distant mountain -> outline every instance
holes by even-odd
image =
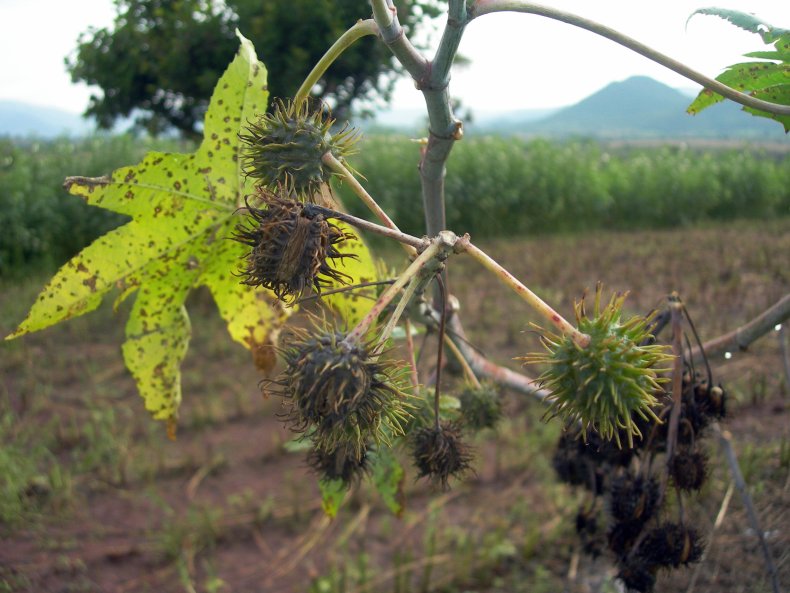
[[[505,112],[473,110],[470,118],[465,117],[465,133],[560,137],[579,136],[613,140],[693,139],[722,140],[755,140],[790,144],[790,138],[777,123],[743,113],[738,105],[730,101],[719,103],[694,116],[687,115],[686,110],[696,92],[691,89],[674,89],[645,76],[636,76],[609,85],[574,105],[560,109],[526,110]],[[0,135],[21,136],[31,135],[47,138],[65,134],[75,136],[90,134],[95,129],[89,121],[74,113],[11,101],[0,101]],[[375,118],[356,122],[365,131],[387,132],[395,130],[402,133],[423,133],[427,123],[424,109],[392,109],[376,114]],[[127,120],[116,127],[118,131],[128,128],[130,124]]]
[[[53,108],[33,105],[15,101],[0,100],[0,136],[36,136],[42,138],[49,138],[62,135],[78,136],[92,133],[94,125],[77,114]]]
[[[687,94],[644,76],[636,76],[609,85],[578,103],[560,110],[545,118],[535,122],[510,123],[509,130],[513,133],[558,137],[569,136],[585,136],[609,139],[658,139],[677,138],[755,139],[776,140],[787,139],[781,127],[776,123],[741,112],[740,106],[728,100],[715,105],[695,116],[685,113],[690,100]]]

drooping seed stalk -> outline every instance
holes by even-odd
[[[382,223],[387,228],[400,232],[397,226],[387,214],[369,194],[354,176],[331,152],[327,152],[322,158],[322,162],[345,180],[354,192]],[[416,249],[410,245],[401,243],[409,255],[412,256],[416,254]]]
[[[445,335],[444,340],[445,344],[455,357],[458,363],[460,364],[467,379],[475,389],[480,389],[482,388],[481,384],[470,365],[467,361],[458,347],[452,340],[449,335]]]
[[[459,240],[456,248],[466,252],[490,271],[503,283],[512,289],[531,307],[539,314],[559,330],[563,334],[569,335],[579,347],[586,348],[590,342],[590,337],[579,331],[539,297],[516,278],[508,271],[484,252],[471,243],[467,238]]]
[[[682,303],[676,292],[669,297],[669,305],[671,316],[673,359],[672,380],[672,405],[667,433],[666,456],[667,467],[670,466],[676,449],[678,428],[682,408],[683,390],[682,382],[683,368],[683,341],[682,322],[683,316]]]
[[[428,239],[420,239],[398,230],[387,227],[356,217],[352,215],[313,204],[308,204],[305,208],[322,214],[326,218],[333,218],[349,224],[359,229],[368,231],[413,247],[417,249],[421,249],[425,247],[429,241]]]
[[[412,326],[408,316],[405,320],[406,341],[406,345],[410,375],[410,380],[414,395],[417,394],[419,387],[419,376],[416,362],[415,349],[412,333]]]
[[[440,302],[440,313],[441,313],[437,348],[436,379],[434,397],[434,427],[437,433],[440,431],[440,404],[441,382],[443,363],[444,342],[447,316],[447,294],[443,280],[439,274],[436,279],[439,288]]]
[[[345,340],[348,343],[359,343],[367,331],[379,316],[401,290],[419,271],[442,251],[443,247],[440,241],[435,239],[430,244],[409,266],[379,298],[370,311],[348,335]]]
[[[332,46],[327,51],[313,68],[297,91],[294,97],[294,102],[306,99],[309,95],[311,90],[324,74],[329,67],[344,51],[360,38],[369,35],[376,35],[380,32],[374,19],[360,20],[338,38]]]
[[[419,279],[419,275],[414,275],[400,298],[399,302],[379,336],[376,348],[373,351],[379,351],[380,347],[387,341],[406,308],[415,295],[420,284]]]

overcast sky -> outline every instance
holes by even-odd
[[[452,74],[451,92],[474,110],[547,108],[571,104],[612,82],[642,73],[676,87],[694,87],[692,83],[639,56],[593,34],[534,15],[512,14],[483,16],[468,26],[460,50],[473,64]],[[84,85],[71,84],[62,59],[75,49],[77,37],[90,26],[103,27],[113,23],[113,0],[0,0],[0,99],[10,99],[82,112],[92,91]],[[671,0],[646,2],[638,0],[547,0],[543,3],[591,18],[621,31],[709,75],[715,76],[725,67],[740,60],[743,53],[760,49],[760,37],[742,31],[715,17],[697,16],[686,26],[686,18],[697,8],[710,5],[752,11],[777,26],[790,27],[790,0]],[[408,81],[400,83],[395,98],[397,107],[421,107],[421,96]]]

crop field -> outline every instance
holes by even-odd
[[[0,591],[59,592],[405,593],[410,592],[617,592],[613,567],[605,556],[593,559],[581,554],[573,523],[583,496],[557,480],[550,461],[561,428],[556,421],[542,422],[543,404],[524,395],[505,393],[506,415],[497,432],[482,432],[475,440],[474,474],[445,493],[434,491],[409,468],[403,483],[404,513],[396,518],[367,485],[353,490],[334,521],[322,514],[316,479],[306,467],[303,453],[277,417],[282,402],[262,395],[259,376],[248,353],[231,342],[207,294],[197,293],[191,298],[193,337],[184,368],[184,402],[176,440],[169,441],[164,426],[149,419],[120,355],[125,310],[114,314],[110,302],[94,313],[43,332],[0,344]],[[627,309],[647,313],[675,289],[682,297],[704,341],[739,326],[790,291],[790,219],[777,217],[768,221],[709,221],[702,227],[582,232],[569,234],[483,240],[482,247],[570,318],[573,301],[601,280],[607,290],[630,290]],[[770,332],[746,351],[713,361],[714,375],[731,396],[725,430],[730,431],[782,584],[790,587],[790,393],[778,332]],[[730,475],[714,438],[710,437],[711,479],[686,510],[709,543],[702,563],[659,577],[657,591],[770,592],[759,545],[737,493],[729,499]],[[452,260],[448,288],[460,301],[469,338],[497,362],[517,367],[511,357],[541,347],[528,324],[537,321],[514,296],[493,282],[483,282],[474,261]],[[7,335],[23,317],[47,277],[28,268],[26,274],[0,280],[0,333]],[[426,352],[435,351],[435,338],[427,337]]]
[[[482,238],[600,230],[673,228],[743,219],[768,220],[790,216],[790,145],[740,146],[731,144],[625,145],[578,141],[558,142],[492,137],[471,137],[458,144],[448,164],[447,189],[448,228]],[[44,142],[0,139],[0,276],[27,275],[30,266],[63,262],[102,233],[124,221],[122,216],[88,206],[62,189],[63,180],[70,175],[98,176],[139,161],[147,150],[191,151],[194,147],[173,141],[150,141],[121,136]],[[416,168],[420,145],[407,137],[372,135],[359,142],[360,153],[352,156],[349,163],[366,177],[365,186],[404,231],[419,235],[423,232],[419,184]],[[355,214],[364,214],[345,186],[338,191]]]

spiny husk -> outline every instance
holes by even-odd
[[[332,174],[321,159],[328,152],[341,161],[354,152],[353,146],[358,137],[357,131],[346,127],[334,134],[330,133],[335,123],[324,107],[312,105],[306,100],[294,101],[280,101],[276,103],[272,112],[261,115],[247,127],[247,133],[238,135],[244,145],[241,154],[244,171],[247,176],[259,180],[261,185],[271,188],[281,185],[289,187],[304,199],[312,200],[321,190],[321,186],[327,183]]]
[[[331,449],[315,447],[310,451],[307,457],[307,463],[322,479],[331,480],[341,480],[348,486],[360,480],[364,474],[369,471],[369,464],[367,446],[357,447],[352,444],[343,443]]]
[[[653,477],[635,476],[626,473],[618,476],[612,481],[609,499],[609,511],[615,521],[623,523],[643,524],[653,517],[656,511],[660,496],[658,483]]]
[[[697,562],[701,559],[705,544],[699,533],[695,528],[679,523],[664,523],[654,528],[647,533],[640,545],[638,552],[641,557],[653,563],[663,566],[677,567]]]
[[[419,471],[419,477],[427,477],[433,482],[440,485],[445,491],[448,487],[448,482],[450,477],[462,478],[471,471],[472,450],[463,440],[460,425],[450,422],[443,422],[438,429],[434,426],[425,427],[418,430],[413,437],[412,452],[414,463]]]
[[[304,433],[309,431],[316,448],[332,451],[343,445],[352,445],[359,454],[369,442],[387,442],[389,437],[403,434],[402,426],[409,416],[408,396],[398,386],[403,373],[390,362],[382,362],[369,346],[350,344],[344,341],[345,334],[330,328],[314,328],[311,332],[296,330],[292,340],[281,352],[285,361],[285,367],[277,379],[267,383],[276,395],[283,397],[288,410],[283,418],[293,431]]]
[[[355,237],[325,219],[323,215],[313,211],[306,205],[285,195],[279,195],[261,188],[254,198],[265,206],[258,209],[247,204],[248,220],[246,225],[237,225],[234,239],[250,247],[250,251],[246,258],[246,266],[242,271],[243,283],[252,286],[261,286],[273,291],[280,300],[291,302],[300,297],[310,287],[320,294],[322,288],[337,283],[344,284],[352,281],[350,276],[334,268],[331,262],[357,256],[340,252],[340,247],[344,242]]]
[[[460,393],[461,412],[465,425],[475,432],[487,428],[493,428],[502,417],[502,405],[500,393],[495,385],[486,383],[477,388],[473,386],[468,386]]]
[[[708,459],[704,452],[696,451],[686,451],[682,450],[676,452],[672,457],[669,468],[669,471],[675,485],[682,490],[687,491],[697,491],[701,489],[708,475]]]
[[[633,436],[642,437],[634,417],[660,422],[652,409],[659,404],[654,394],[662,390],[660,383],[667,381],[658,375],[670,369],[661,366],[673,359],[665,345],[648,344],[650,317],[635,316],[625,322],[621,321],[621,313],[626,294],[614,294],[606,306],[601,307],[601,285],[596,290],[592,317],[587,315],[584,298],[575,305],[578,330],[590,336],[590,344],[583,348],[575,343],[570,336],[561,336],[539,328],[546,351],[528,355],[522,359],[528,364],[537,363],[550,365],[538,380],[553,394],[547,399],[549,406],[546,416],[558,416],[568,425],[580,424],[585,437],[588,430],[592,429],[607,440],[614,439],[620,447],[621,431],[625,433],[629,447],[633,447]]]
[[[633,557],[624,560],[619,566],[619,570],[616,577],[621,580],[629,592],[642,593],[651,593],[654,589],[656,582],[656,574],[658,566],[651,563],[640,557]]]

